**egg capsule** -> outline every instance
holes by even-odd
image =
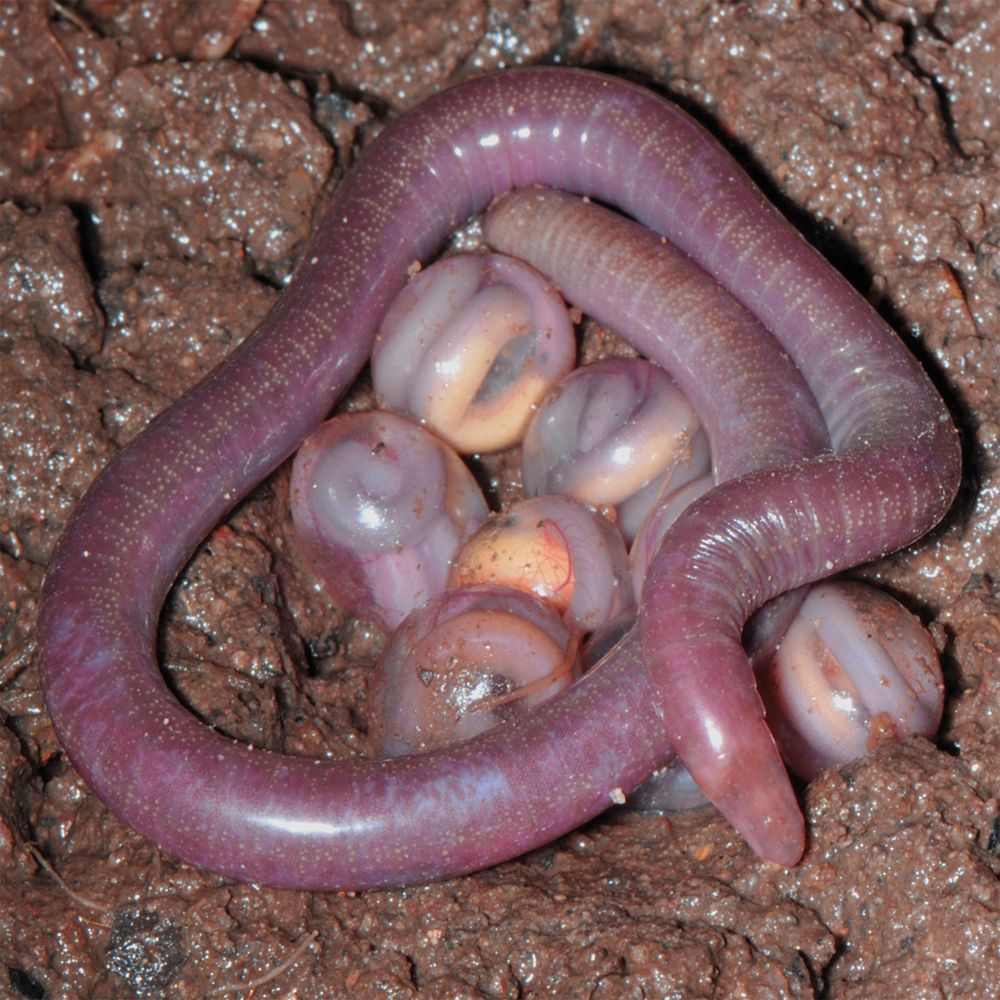
[[[864,583],[836,580],[814,584],[773,654],[757,658],[756,675],[768,722],[788,767],[808,780],[828,768],[860,757],[884,741],[916,735],[931,736],[937,730],[943,709],[943,680],[936,650],[921,622],[888,594]]]
[[[572,369],[575,359],[575,336],[564,302],[548,281],[526,264],[500,254],[467,253],[443,259],[418,274],[394,300],[377,334],[371,362],[373,384],[378,404],[413,416],[463,454],[492,452],[520,443],[533,410],[561,375]]]
[[[464,463],[447,445],[410,420],[386,411],[345,413],[322,425],[303,445],[294,459],[290,492],[291,511],[299,549],[335,601],[352,614],[377,621],[387,629],[395,628],[411,611],[445,589],[453,557],[464,540],[486,519],[489,510],[480,488]]]
[[[709,443],[697,417],[680,390],[661,368],[641,358],[608,358],[577,369],[561,379],[533,416],[525,436],[522,461],[525,495],[563,494],[594,508],[617,506],[628,513],[619,523],[629,544],[650,503],[667,488],[675,489],[709,469]]]
[[[579,632],[589,632],[634,606],[623,538],[614,526],[585,507],[565,497],[547,496],[518,501],[506,511],[493,516],[469,539],[456,556],[450,580],[452,587],[483,583],[513,587],[529,592],[551,604]]]
[[[371,715],[377,752],[382,756],[396,756],[433,749],[467,739],[518,716],[567,688],[579,674],[577,635],[550,606],[524,592],[501,587],[477,586],[448,591],[413,613],[394,634],[379,663],[371,695]]]

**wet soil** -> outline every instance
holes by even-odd
[[[16,998],[243,997],[990,997],[1000,981],[1000,92],[1000,9],[990,0],[754,0],[419,0],[151,2],[9,0],[0,7],[0,458],[0,990]],[[860,573],[892,591],[928,625],[941,653],[949,695],[939,738],[890,745],[803,788],[810,849],[795,870],[762,863],[710,808],[668,817],[612,812],[546,848],[474,876],[389,892],[314,894],[243,885],[189,866],[130,831],[102,806],[64,758],[46,714],[32,657],[37,597],[46,561],[76,499],[118,449],[252,330],[272,305],[334,187],[381,125],[443,85],[500,67],[538,62],[593,66],[640,80],[679,101],[725,143],[810,240],[880,309],[934,377],[962,430],[967,470],[957,505],[934,535]],[[263,484],[206,540],[170,595],[160,631],[161,662],[174,691],[197,715],[230,736],[293,754],[351,756],[369,752],[365,700],[383,635],[331,607],[296,556],[287,515],[287,467]]]

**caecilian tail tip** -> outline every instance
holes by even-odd
[[[794,866],[802,859],[806,843],[805,822],[789,778],[776,749],[772,747],[773,753],[752,755],[752,765],[746,758],[737,775],[730,772],[725,781],[701,782],[704,791],[720,811],[758,856],[784,866]]]
[[[796,865],[804,855],[806,839],[804,818],[786,773],[781,767],[781,773],[768,775],[765,783],[757,784],[748,797],[745,792],[751,789],[744,787],[741,795],[730,801],[724,799],[716,804],[758,857],[789,867]]]
[[[786,867],[794,867],[801,860],[805,850],[805,827],[801,812],[796,809],[796,816],[784,819],[775,829],[767,828],[758,828],[741,832],[754,852],[761,858]]]

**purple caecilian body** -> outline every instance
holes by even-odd
[[[459,874],[497,862],[550,840],[607,807],[677,752],[757,852],[782,863],[796,862],[805,845],[801,815],[765,720],[739,636],[749,614],[778,594],[906,544],[928,530],[945,512],[957,487],[959,462],[956,433],[925,374],[874,312],[771,206],[712,138],[671,104],[633,84],[573,69],[530,69],[479,79],[437,95],[383,131],[344,182],[286,291],[263,325],[206,380],[159,417],[108,466],[81,501],[55,552],[43,591],[39,630],[39,666],[53,724],[73,764],[111,809],[142,833],[195,864],[249,881],[322,890],[399,884]],[[391,760],[328,762],[250,750],[201,725],[170,693],[154,659],[156,624],[171,582],[209,529],[322,421],[368,359],[376,328],[414,260],[428,261],[453,227],[510,189],[544,184],[609,203],[670,240],[741,302],[778,341],[813,391],[833,450],[727,476],[676,521],[654,556],[645,580],[638,627],[568,691],[512,723],[456,746]]]

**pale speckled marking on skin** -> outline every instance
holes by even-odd
[[[253,881],[315,889],[348,888],[427,880],[488,865],[554,838],[607,806],[607,788],[630,788],[669,756],[670,744],[637,643],[628,641],[567,694],[519,724],[433,756],[403,760],[315,764],[235,745],[194,720],[169,694],[152,655],[160,605],[175,574],[219,517],[279,463],[323,417],[363,364],[378,320],[414,259],[425,259],[455,225],[514,182],[554,184],[610,201],[671,237],[737,295],[745,282],[764,284],[751,265],[783,266],[782,287],[800,286],[795,308],[823,293],[819,313],[850,326],[848,313],[869,310],[758,194],[716,144],[674,107],[629,84],[571,70],[528,70],[477,80],[431,99],[382,133],[343,184],[297,275],[261,328],[198,387],[158,418],[112,462],[80,503],[50,563],[39,616],[39,664],[50,714],[70,759],[110,808],[142,833],[197,864]],[[958,475],[954,433],[940,426],[909,461],[941,476],[903,531],[924,530],[944,511]],[[735,558],[730,543],[751,531],[727,532],[709,519],[704,526],[714,558],[683,569],[707,573],[705,586],[731,607],[732,593],[711,583],[721,570],[766,592],[767,580]],[[801,824],[794,798],[778,793],[785,819],[745,831],[773,856],[793,861],[801,849]],[[814,542],[790,553],[789,579],[798,581],[844,553],[825,551],[821,527],[798,518],[797,531]],[[698,511],[732,525],[761,515],[740,505],[746,483],[721,488]],[[789,505],[803,484],[801,468],[766,475]],[[740,216],[738,245],[729,245],[712,231],[712,214]],[[767,768],[756,760],[739,774],[752,802]],[[773,330],[768,300],[750,290],[750,304]],[[665,644],[658,654],[698,655],[695,642]],[[257,379],[261,368],[271,368],[277,391],[262,396]],[[330,330],[301,322],[302,309],[329,318]],[[770,503],[764,521],[791,520],[781,503]],[[209,456],[194,481],[186,463],[203,451]],[[741,689],[729,693],[733,711],[751,710]],[[761,544],[782,546],[766,523],[758,526]],[[746,247],[767,244],[769,257],[749,258]],[[486,147],[476,145],[476,130],[499,139]],[[407,818],[418,810],[430,819],[420,829]],[[136,549],[155,554],[152,560],[128,558]],[[136,510],[121,491],[126,482],[136,498]],[[923,375],[912,365],[908,373],[919,389]],[[609,715],[632,723],[608,728]],[[449,794],[459,780],[466,795]]]

